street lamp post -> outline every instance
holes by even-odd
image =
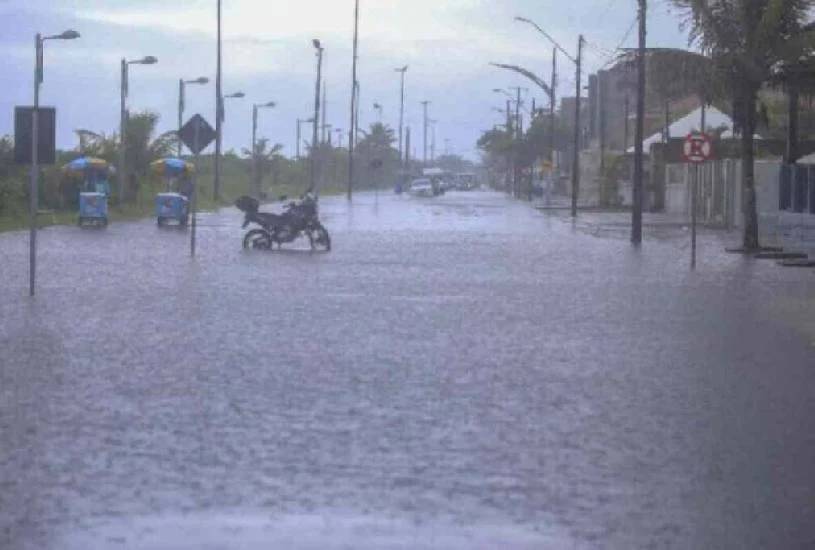
[[[403,133],[404,111],[405,87],[405,74],[409,66],[405,65],[404,67],[394,69],[395,71],[400,73],[400,78],[401,82],[400,87],[400,104],[399,127],[399,135],[398,140],[400,159],[400,164],[403,164]]]
[[[121,61],[121,78],[120,89],[121,93],[120,116],[120,140],[119,163],[118,192],[118,201],[121,205],[124,201],[124,183],[127,177],[126,162],[126,150],[127,140],[126,129],[128,117],[127,104],[127,99],[129,91],[129,66],[138,64],[143,65],[151,65],[158,62],[157,58],[153,56],[147,56],[137,60],[129,61],[124,58]]]
[[[427,141],[428,133],[428,106],[431,102],[426,100],[421,102],[423,109],[423,164],[426,168],[427,162],[427,155],[428,145]]]
[[[36,248],[37,226],[39,161],[38,157],[39,147],[39,94],[44,75],[44,42],[48,40],[71,40],[79,38],[80,34],[73,30],[68,30],[58,35],[43,36],[37,32],[35,39],[35,67],[34,90],[34,104],[32,114],[32,140],[29,208],[30,233],[29,246],[30,259],[29,266],[29,295],[34,297],[35,291],[36,267]]]
[[[378,113],[378,122],[380,123],[382,122],[383,114],[383,109],[382,105],[377,102],[373,103],[373,107]]]
[[[310,171],[310,191],[314,191],[316,184],[316,155],[318,146],[318,132],[320,109],[320,93],[321,81],[322,59],[324,49],[318,39],[313,39],[312,43],[316,50],[317,62],[317,73],[315,91],[315,97],[313,123],[313,131],[311,148]]]
[[[216,125],[214,171],[213,194],[215,200],[219,200],[220,192],[221,164],[222,128],[223,113],[222,112],[223,105],[222,88],[222,5],[221,0],[217,0],[217,32],[216,55],[216,84],[215,88],[216,100]]]
[[[262,108],[272,108],[276,106],[275,102],[271,101],[263,104],[253,104],[252,109],[252,147],[251,151],[252,157],[252,180],[256,197],[260,198],[261,191],[260,178],[258,177],[257,156],[258,158],[257,143],[258,110]]]
[[[571,216],[576,218],[577,212],[577,200],[579,192],[580,178],[579,170],[580,166],[579,152],[580,146],[580,134],[581,88],[580,84],[581,78],[582,52],[583,46],[585,42],[583,35],[578,36],[577,58],[573,57],[553,39],[550,35],[534,22],[529,19],[521,17],[515,17],[515,20],[526,23],[532,26],[552,43],[554,47],[566,56],[571,62],[575,64],[576,70],[575,81],[576,85],[575,108],[575,124],[573,140],[574,153],[572,171],[572,181]]]
[[[350,108],[350,121],[348,149],[349,156],[348,162],[347,200],[352,200],[352,194],[354,175],[354,147],[356,139],[356,129],[358,126],[358,85],[357,74],[358,52],[359,16],[359,0],[355,0],[354,17],[353,49],[352,58],[352,84]]]
[[[209,79],[206,77],[200,77],[196,79],[190,80],[179,79],[178,119],[178,132],[180,137],[180,132],[183,125],[183,113],[185,109],[185,101],[186,85],[193,84],[203,85],[208,83]],[[177,147],[177,155],[180,157],[182,153],[183,144],[179,136]]]
[[[428,122],[430,124],[431,132],[431,137],[430,154],[431,164],[435,163],[436,136],[436,123],[439,122],[435,119],[429,119]]]

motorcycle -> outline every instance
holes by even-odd
[[[319,221],[317,197],[311,193],[307,193],[297,202],[292,201],[285,206],[283,214],[277,214],[259,211],[260,205],[259,201],[249,196],[243,196],[236,200],[235,204],[245,215],[243,226],[244,230],[250,223],[258,224],[261,228],[254,228],[247,232],[243,240],[243,248],[248,249],[271,249],[276,242],[279,249],[282,244],[291,242],[304,235],[308,238],[312,250],[331,251],[331,240],[328,232]]]

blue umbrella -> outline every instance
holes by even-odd
[[[112,168],[105,160],[91,157],[80,157],[70,162],[63,167],[63,171],[68,172],[85,174],[89,172],[113,172]]]
[[[187,174],[191,174],[194,170],[194,166],[191,164],[179,158],[164,158],[151,163],[151,167],[154,172],[165,177],[172,177]]]

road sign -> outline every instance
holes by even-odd
[[[32,149],[33,107],[27,107],[17,106],[15,110],[15,138],[14,159],[15,163],[27,165],[32,163]],[[55,164],[55,143],[56,113],[53,107],[38,107],[38,164]]]
[[[706,134],[698,132],[693,132],[687,136],[683,144],[683,158],[687,162],[695,165],[694,175],[691,186],[691,269],[695,269],[697,261],[697,221],[698,199],[698,189],[700,181],[700,174],[699,165],[710,159],[713,154],[713,148],[711,138]]]
[[[199,113],[190,118],[186,124],[179,130],[179,137],[184,144],[188,147],[193,154],[198,154],[206,148],[216,138],[216,132],[212,127]]]
[[[711,138],[707,134],[695,132],[687,136],[683,144],[683,157],[686,162],[697,164],[702,163],[710,159],[713,154],[713,147]]]

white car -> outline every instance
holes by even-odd
[[[421,178],[412,181],[410,186],[409,193],[414,196],[427,197],[431,197],[435,195],[433,185],[430,179],[425,178]]]

